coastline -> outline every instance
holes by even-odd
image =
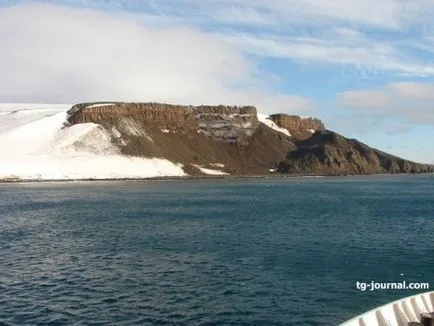
[[[275,174],[253,175],[211,175],[189,176],[184,176],[180,177],[176,176],[162,176],[146,178],[95,178],[73,179],[30,179],[10,178],[0,179],[0,184],[14,184],[37,183],[63,183],[86,182],[116,182],[139,181],[183,181],[206,180],[237,180],[260,179],[285,179],[308,178],[340,178],[377,176],[376,177],[401,176],[434,175],[431,171],[426,173],[391,173],[369,174],[356,174],[352,175],[348,174],[334,175],[322,175],[300,174]]]

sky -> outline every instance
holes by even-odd
[[[255,105],[261,113],[284,113],[319,117],[330,128],[349,138],[356,138],[376,148],[419,162],[434,163],[434,93],[434,0],[128,0],[56,0],[46,1],[0,0],[0,102],[72,103],[100,100],[136,101],[193,104]]]

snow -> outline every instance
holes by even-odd
[[[141,137],[144,137],[151,142],[153,142],[152,138],[149,136],[147,134],[143,127],[138,124],[133,118],[122,118],[118,125],[119,129],[123,132],[129,135]]]
[[[246,122],[248,123],[245,123],[241,126],[244,128],[251,128],[252,126],[251,122]]]
[[[146,132],[131,118],[122,118],[119,124],[119,128],[124,132],[130,135],[135,136],[146,136]]]
[[[315,130],[313,129],[306,129],[307,131],[313,134],[315,133]]]
[[[211,163],[210,165],[214,167],[220,168],[224,168],[225,166],[225,164],[221,163]]]
[[[120,136],[119,131],[112,130],[111,134],[98,124],[88,123],[69,126],[65,125],[67,113],[65,112],[72,106],[68,105],[59,106],[36,104],[32,105],[10,104],[0,104],[0,179],[4,179],[17,177],[26,180],[55,180],[82,179],[141,178],[172,176],[185,176],[182,165],[173,163],[165,159],[129,157],[120,155],[119,148],[111,143],[112,134],[116,137]],[[126,122],[125,127],[131,131],[143,134],[143,130],[137,130],[136,125]]]
[[[288,136],[292,136],[286,128],[282,128],[280,127],[271,120],[268,118],[270,117],[264,114],[258,113],[258,120],[270,128],[274,130],[282,133]]]
[[[169,131],[171,130],[165,129],[161,129],[161,132],[166,133],[166,134],[171,132]]]
[[[234,114],[230,114],[229,117],[231,119],[241,117],[250,117],[253,115],[251,114],[240,114],[236,113]]]
[[[193,166],[197,168],[203,173],[209,175],[229,175],[228,173],[218,170],[211,169],[205,168],[199,165],[194,164],[190,164]]]
[[[61,153],[69,156],[73,153],[84,151],[96,154],[118,154],[119,150],[111,144],[111,135],[103,128],[97,124],[93,123],[85,123],[83,124],[79,124],[64,128],[55,135],[53,139],[45,149],[45,153]]]
[[[9,112],[19,110],[56,110],[61,111],[65,110],[66,107],[70,108],[73,106],[70,104],[52,104],[30,103],[0,103],[0,111],[7,111]]]
[[[112,106],[117,104],[115,103],[102,103],[98,104],[94,104],[89,106],[86,106],[86,108],[92,108],[104,106]]]
[[[116,138],[121,138],[122,135],[121,134],[116,128],[117,127],[112,127],[111,131],[113,136]]]
[[[16,128],[26,124],[31,123],[45,117],[49,117],[64,111],[57,105],[48,105],[44,108],[41,108],[43,104],[36,104],[33,106],[30,104],[4,104],[0,103],[0,132],[2,132]],[[69,107],[67,104],[62,107]]]

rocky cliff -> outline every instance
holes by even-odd
[[[327,130],[316,132],[311,138],[297,142],[297,147],[287,153],[286,159],[278,164],[278,171],[282,173],[310,174],[319,175],[347,175],[370,174],[395,173],[420,173],[433,172],[433,166],[411,162],[372,148],[354,139],[348,139],[336,133]]]
[[[108,127],[117,129],[121,134],[129,135],[146,134],[145,130],[157,129],[167,133],[174,133],[186,135],[191,134],[203,134],[215,140],[221,140],[229,142],[243,142],[254,133],[259,123],[257,117],[256,108],[249,106],[238,107],[222,106],[186,106],[152,103],[93,103],[89,104],[80,104],[73,107],[69,112],[68,121],[72,124],[92,122]]]
[[[316,118],[309,117],[305,118],[299,117],[301,116],[282,114],[270,114],[270,119],[274,122],[280,127],[285,128],[295,137],[299,139],[306,139],[310,137],[315,131],[323,131],[326,129],[322,121]]]
[[[70,125],[85,123],[97,123],[105,129],[112,141],[124,155],[163,158],[183,164],[185,172],[191,175],[198,175],[217,170],[222,173],[242,175],[265,174],[271,172],[306,174],[350,174],[428,172],[432,167],[406,161],[371,148],[355,140],[350,140],[327,130],[320,120],[313,118],[304,118],[282,114],[271,115],[264,123],[258,121],[256,108],[251,106],[186,106],[152,103],[110,103],[87,103],[75,105],[68,113],[68,121]]]

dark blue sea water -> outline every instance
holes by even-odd
[[[381,281],[434,282],[434,176],[429,176],[368,177],[240,180],[167,181],[10,184],[0,185],[0,324],[19,325],[335,325],[367,310],[419,291],[385,291],[362,292],[356,289],[356,281]]]

